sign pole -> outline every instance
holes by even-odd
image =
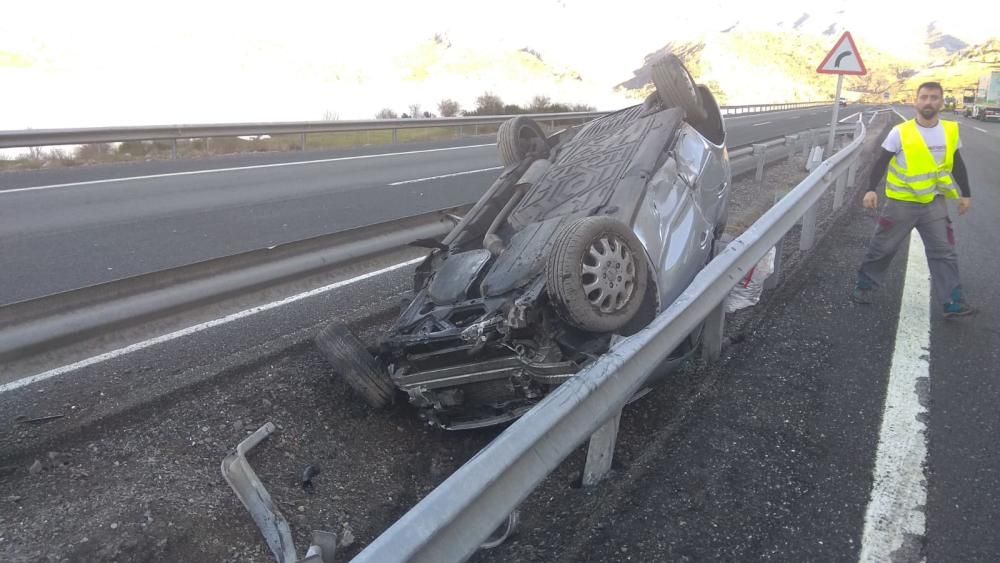
[[[824,158],[827,158],[833,154],[836,130],[838,124],[839,110],[839,102],[841,94],[843,78],[844,74],[838,74],[836,90],[836,95],[833,104],[833,110],[828,142],[827,152]]]

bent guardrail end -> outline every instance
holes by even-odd
[[[320,531],[313,531],[313,541],[303,559],[298,559],[288,522],[275,505],[270,495],[246,459],[246,454],[274,431],[274,423],[268,422],[237,445],[233,452],[224,458],[221,464],[221,472],[237,496],[250,513],[278,563],[333,563],[336,546],[336,535],[330,532]]]

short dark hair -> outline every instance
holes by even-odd
[[[921,90],[926,88],[931,89],[935,89],[939,91],[943,98],[943,89],[942,85],[938,82],[934,81],[926,82],[920,84],[917,90],[918,95]]]

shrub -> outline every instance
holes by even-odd
[[[503,114],[504,108],[503,102],[499,96],[487,91],[476,99],[476,108],[475,113],[479,115],[498,115]]]
[[[439,102],[438,106],[439,112],[442,117],[454,117],[458,115],[460,110],[460,106],[458,102],[451,99],[444,99]]]

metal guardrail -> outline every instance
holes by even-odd
[[[292,280],[327,271],[344,264],[402,247],[421,239],[436,239],[448,234],[468,205],[428,213],[286,244],[78,289],[0,307],[0,376],[20,375],[7,373],[17,361],[87,340],[94,337],[148,323],[195,308],[203,308],[238,295],[255,292]]]
[[[758,104],[744,105],[720,106],[720,110],[724,116],[735,116],[786,110],[829,105],[833,103],[832,99],[827,101],[803,102],[799,102],[772,104]]]
[[[376,131],[424,128],[499,125],[514,115],[420,119],[415,118],[403,119],[322,121],[258,123],[115,127],[72,129],[51,129],[0,131],[0,148],[5,148],[150,140],[170,140],[215,137],[322,133],[360,131]],[[546,114],[524,114],[541,122],[559,122],[595,119],[611,112],[571,112]]]
[[[854,141],[824,162],[818,163],[809,175],[707,265],[681,295],[644,330],[619,342],[607,353],[551,393],[410,510],[355,558],[357,562],[439,562],[462,561],[472,555],[483,540],[573,451],[596,432],[615,422],[624,404],[641,389],[653,370],[701,323],[711,316],[724,318],[723,302],[731,290],[772,247],[776,247],[801,218],[805,222],[811,213],[814,222],[816,205],[831,183],[841,192],[854,168],[867,132],[863,123],[858,122]],[[705,345],[721,348],[721,319],[705,338],[715,339]],[[843,203],[843,192],[834,203],[835,207]]]
[[[755,171],[755,181],[760,182],[764,180],[765,165],[790,157],[800,150],[805,158],[829,131],[829,127],[811,129],[795,134],[736,148],[729,151],[731,171],[734,177],[744,174],[751,171]],[[837,126],[836,135],[841,136],[855,133],[855,124],[846,124]]]
[[[497,115],[493,116],[473,116],[448,118],[323,121],[223,124],[175,125],[65,129],[37,129],[0,131],[0,148],[12,148],[155,140],[172,140],[175,144],[178,139],[297,134],[302,136],[300,148],[306,148],[306,134],[360,131],[393,131],[393,142],[397,142],[396,131],[403,129],[499,125],[514,115]],[[829,102],[798,102],[793,103],[722,106],[723,115],[738,115],[776,111],[821,105]],[[541,122],[558,123],[590,120],[611,113],[607,111],[522,114]]]

